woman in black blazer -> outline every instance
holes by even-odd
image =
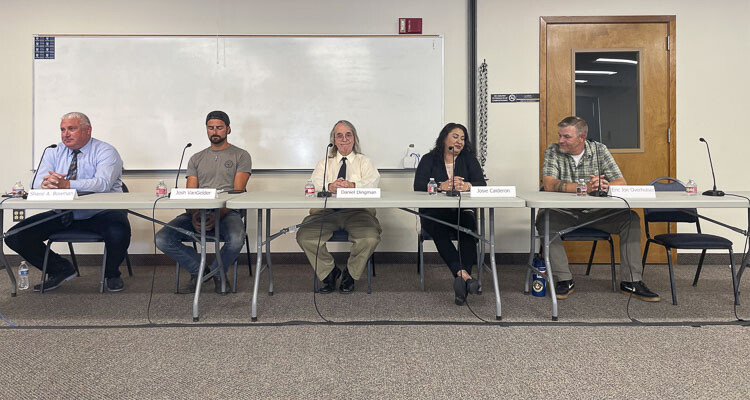
[[[476,158],[470,149],[471,145],[466,129],[462,124],[448,123],[441,131],[432,150],[422,158],[415,173],[414,191],[427,191],[427,185],[432,177],[436,179],[439,191],[448,191],[454,188],[458,191],[469,191],[472,186],[486,186],[483,172]],[[477,239],[469,235],[458,233],[459,252],[451,241],[451,235],[456,233],[456,229],[425,218],[421,218],[422,228],[431,235],[439,253],[454,275],[455,304],[463,305],[468,293],[477,294],[479,289],[479,282],[471,277],[472,266],[477,263]],[[420,213],[436,218],[455,225],[458,221],[458,209],[419,209]],[[461,209],[460,225],[476,232],[476,221],[473,209]],[[453,181],[449,178],[453,174]]]

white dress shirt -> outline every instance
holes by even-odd
[[[353,152],[346,156],[347,159],[346,180],[355,184],[356,188],[376,188],[379,184],[380,175],[378,171],[367,156]],[[338,152],[335,157],[327,157],[319,162],[313,172],[311,178],[316,190],[320,192],[323,188],[323,173],[326,161],[328,162],[325,181],[327,185],[337,179],[343,156]]]

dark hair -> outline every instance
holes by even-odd
[[[445,153],[444,144],[446,138],[450,132],[457,128],[463,131],[464,135],[464,148],[462,152],[466,151],[473,152],[470,137],[468,133],[467,128],[463,125],[454,122],[450,122],[443,127],[437,139],[436,138],[435,146],[430,152],[438,156],[441,156]]]

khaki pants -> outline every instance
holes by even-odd
[[[640,232],[640,218],[634,211],[628,210],[586,226],[620,236],[620,280],[624,282],[634,282],[642,280],[643,266],[641,262]],[[563,210],[555,209],[541,210],[537,215],[536,224],[537,230],[543,237],[544,231],[544,213],[549,211],[549,230],[550,240],[559,230],[578,225],[611,213],[618,210],[602,209],[589,210],[567,209]],[[567,256],[561,240],[551,241],[549,254],[553,275],[556,281],[567,280],[572,280],[572,275],[570,271]]]
[[[326,243],[332,236],[334,231],[342,229],[347,231],[349,241],[353,243],[347,265],[350,274],[356,281],[360,278],[365,270],[367,261],[375,250],[380,241],[381,228],[379,222],[375,216],[375,211],[367,209],[345,209],[333,214],[333,210],[312,209],[303,222],[318,218],[325,217],[309,224],[300,227],[296,236],[297,242],[304,251],[311,265],[315,269],[316,254],[317,250],[317,277],[322,280],[326,278],[334,268],[334,260],[327,248]]]

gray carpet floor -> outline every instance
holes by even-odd
[[[645,281],[663,297],[660,303],[645,303],[612,291],[608,265],[598,265],[585,277],[585,266],[573,265],[577,291],[560,303],[560,320],[552,323],[550,300],[522,294],[524,271],[523,266],[502,266],[499,272],[503,311],[503,324],[484,324],[479,318],[494,322],[494,300],[490,273],[484,273],[484,295],[469,297],[470,308],[453,306],[450,274],[445,266],[431,265],[426,268],[426,291],[421,293],[414,265],[378,265],[371,295],[366,294],[366,281],[357,282],[357,291],[350,295],[333,294],[314,296],[321,314],[336,324],[322,324],[313,302],[312,275],[308,265],[278,265],[274,267],[275,295],[267,295],[268,275],[263,274],[258,323],[250,323],[251,282],[246,267],[240,266],[238,293],[222,296],[213,293],[213,283],[208,283],[201,297],[200,322],[192,324],[190,294],[174,294],[174,267],[135,267],[135,277],[124,276],[126,291],[98,294],[97,267],[83,267],[81,276],[44,295],[24,290],[11,299],[7,279],[0,270],[0,312],[20,329],[5,324],[0,333],[4,351],[0,352],[0,398],[427,398],[548,397],[603,398],[652,396],[659,398],[747,398],[750,388],[747,358],[750,326],[736,322],[733,309],[730,272],[727,266],[705,266],[698,287],[691,287],[694,266],[678,266],[676,271],[679,306],[671,305],[666,266],[648,266]],[[750,306],[737,306],[739,317],[750,319]],[[39,282],[39,273],[32,270],[32,283]],[[746,280],[741,287],[748,292]]]

